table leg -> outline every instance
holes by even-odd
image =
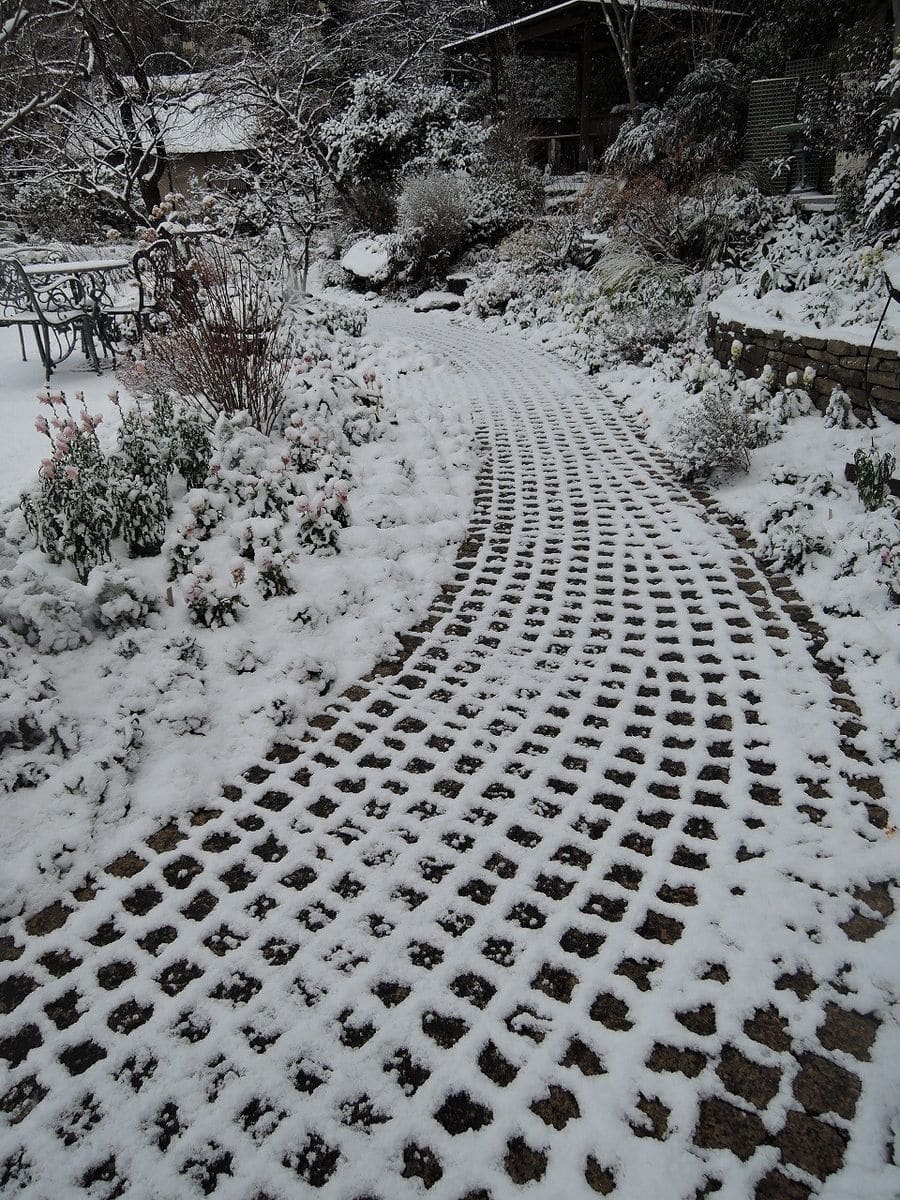
[[[85,354],[90,361],[94,370],[97,374],[101,374],[102,372],[94,340],[94,328],[92,319],[86,316],[82,320],[81,329],[82,341]]]

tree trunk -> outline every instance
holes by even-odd
[[[642,0],[630,0],[627,5],[620,0],[601,0],[601,5],[607,28],[621,64],[626,84],[630,108],[633,116],[637,113],[638,102],[634,66],[635,25],[641,8]]]

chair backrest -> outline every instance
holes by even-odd
[[[167,306],[172,296],[174,269],[174,257],[171,245],[166,241],[161,239],[137,251],[133,257],[133,268],[139,289],[139,305],[141,309],[161,309]]]
[[[12,259],[0,259],[0,312],[4,316],[12,316],[26,312],[32,312],[36,310],[35,298],[27,277],[20,263]]]

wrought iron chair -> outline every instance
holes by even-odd
[[[92,306],[85,294],[83,283],[77,275],[52,275],[30,279],[20,262],[4,258],[0,263],[0,327],[17,326],[23,358],[26,359],[24,330],[32,329],[48,382],[54,368],[72,353],[80,338],[86,354],[95,369],[99,368],[93,337]]]
[[[104,349],[115,358],[115,343],[120,340],[120,326],[123,321],[132,322],[135,339],[141,340],[146,332],[152,328],[154,316],[163,313],[172,301],[174,258],[169,242],[161,240],[137,251],[132,257],[132,272],[138,295],[119,301],[110,300],[105,280],[89,278],[86,282],[88,296],[94,305],[96,333]]]

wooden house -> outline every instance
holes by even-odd
[[[455,57],[476,55],[489,58],[494,85],[498,86],[503,58],[510,55],[535,64],[535,70],[547,71],[549,62],[569,65],[569,84],[556,104],[566,112],[546,112],[532,122],[531,144],[535,161],[562,175],[592,167],[615,138],[628,112],[625,76],[606,22],[602,0],[566,0],[553,6],[455,42],[444,48],[446,53]],[[636,31],[638,49],[647,43],[688,38],[697,19],[697,6],[686,0],[642,0]],[[721,20],[741,21],[739,11],[719,10]],[[626,10],[634,0],[620,0]]]

